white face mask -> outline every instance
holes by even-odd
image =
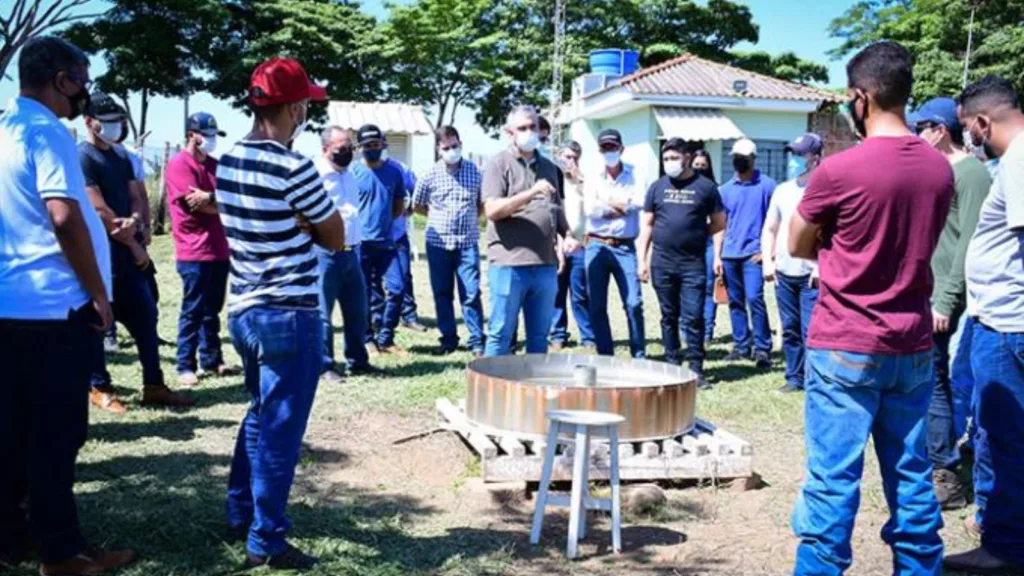
[[[202,136],[203,140],[200,144],[199,147],[204,153],[208,155],[215,151],[217,144],[217,136]]]
[[[621,157],[621,153],[618,151],[611,152],[603,152],[602,155],[606,166],[610,168],[617,166],[619,164]]]
[[[309,122],[308,115],[308,108],[304,106],[304,120],[296,126],[290,138],[289,137],[289,142],[293,141],[301,135],[304,131]]]
[[[531,130],[526,131],[517,131],[515,135],[515,144],[521,151],[529,153],[537,149],[539,142],[539,136],[538,132]]]
[[[121,122],[101,122],[101,131],[96,135],[108,144],[114,144],[120,139],[121,133]]]
[[[683,164],[681,160],[675,160],[671,161],[664,161],[664,169],[666,174],[673,178],[675,178],[682,174],[684,170],[683,168]]]
[[[462,154],[461,147],[454,147],[447,150],[441,152],[441,157],[445,163],[450,165],[457,164],[461,160]]]

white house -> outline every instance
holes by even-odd
[[[408,104],[347,102],[333,101],[328,104],[328,124],[355,131],[365,124],[374,124],[385,133],[389,146],[388,155],[410,167],[418,175],[429,169],[435,161],[433,129],[424,112],[422,106]]]
[[[569,127],[568,137],[580,143],[584,151],[581,161],[584,171],[593,173],[602,169],[596,139],[601,129],[614,128],[621,132],[625,147],[623,160],[634,165],[647,184],[661,176],[660,145],[666,138],[677,137],[701,144],[710,153],[718,182],[724,182],[734,175],[728,154],[734,140],[744,137],[752,139],[758,146],[757,168],[774,178],[784,181],[786,162],[783,145],[809,129],[812,115],[824,105],[843,101],[839,95],[815,88],[781,80],[689,55],[684,56],[620,77],[603,74],[588,74],[574,81],[572,100],[559,111],[558,123]]]

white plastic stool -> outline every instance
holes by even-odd
[[[614,554],[621,552],[621,524],[618,439],[617,427],[626,420],[622,415],[601,412],[569,410],[555,410],[546,412],[550,422],[542,476],[532,525],[531,544],[539,544],[545,511],[548,506],[570,506],[570,518],[568,532],[567,556],[571,559],[577,556],[578,541],[586,538],[586,510],[602,510],[612,512],[612,542]],[[607,437],[610,442],[610,466],[611,500],[591,498],[589,494],[590,438],[594,435]],[[561,433],[575,434],[575,449],[571,497],[548,495],[558,438]]]

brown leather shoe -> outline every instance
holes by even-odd
[[[129,565],[135,561],[135,553],[131,550],[110,550],[96,549],[81,553],[59,564],[44,564],[40,566],[39,573],[43,576],[66,576],[97,575]]]
[[[122,414],[126,413],[127,409],[111,388],[90,388],[90,400],[92,404],[100,409],[116,414]]]
[[[176,407],[190,407],[195,405],[195,401],[181,394],[174,392],[164,385],[159,385],[155,386],[144,386],[142,405],[153,406]]]
[[[396,344],[391,344],[381,348],[381,353],[388,354],[400,357],[406,357],[410,355],[410,353]]]

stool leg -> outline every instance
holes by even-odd
[[[619,458],[619,451],[617,431],[617,426],[609,426],[608,428],[610,443],[610,467],[612,522],[612,530],[613,552],[617,554],[621,552],[621,520],[620,497]]]
[[[530,541],[535,545],[539,543],[547,501],[553,466],[557,445],[557,440],[560,430],[560,422],[552,421],[549,425],[549,431],[545,453],[542,475],[536,502]]]
[[[581,482],[583,497],[583,505],[581,510],[579,528],[579,540],[585,540],[587,536],[587,510],[586,501],[589,496],[589,470],[591,462],[590,449],[591,431],[587,427],[586,432],[585,448],[584,453],[586,456]]]
[[[576,557],[579,537],[580,515],[582,511],[583,493],[582,479],[588,459],[586,448],[586,440],[587,434],[586,427],[582,425],[577,425],[575,437],[575,452],[571,501],[567,555],[570,560]]]

